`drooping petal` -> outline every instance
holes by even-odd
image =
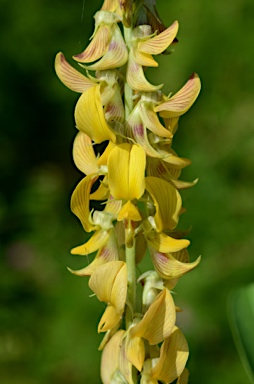
[[[119,369],[121,373],[122,373],[126,380],[126,383],[130,384],[134,384],[134,383],[132,375],[132,365],[130,361],[128,359],[126,353],[126,338],[124,338],[122,343],[121,348],[119,359]]]
[[[95,71],[99,70],[107,70],[117,68],[123,66],[127,62],[128,58],[128,53],[127,48],[123,39],[120,29],[116,23],[111,26],[112,37],[108,46],[106,52],[102,58],[96,63],[87,67],[87,69]],[[90,60],[93,61],[95,60]]]
[[[97,253],[97,254],[93,261],[86,267],[76,271],[69,269],[70,272],[76,275],[81,276],[91,276],[94,271],[102,265],[107,263],[111,261],[115,261],[119,260],[119,257],[118,246],[117,246],[115,234],[113,230],[109,231],[109,236],[105,244],[101,247]]]
[[[91,277],[89,281],[89,286],[94,292],[100,301],[108,302],[108,306],[105,311],[102,317],[98,327],[98,332],[104,332],[116,326],[120,322],[125,305],[127,293],[127,270],[126,263],[121,261],[111,261],[101,266],[95,270]]]
[[[149,341],[150,345],[154,345],[159,343],[168,337],[171,333],[175,323],[176,318],[175,307],[174,302],[171,295],[167,289],[164,289],[157,297],[154,301],[150,306],[142,319],[137,325],[130,329],[130,337],[141,337]]]
[[[157,251],[152,247],[150,245],[149,249],[150,253],[155,269],[160,276],[164,279],[174,279],[180,277],[193,269],[200,263],[201,257],[199,256],[195,262],[189,263],[180,262],[169,253],[164,253]]]
[[[114,306],[110,304],[108,304],[102,316],[98,325],[98,333],[105,332],[106,332],[115,327],[120,323],[121,319],[121,314],[119,314]]]
[[[99,59],[106,53],[112,34],[110,27],[107,25],[101,25],[97,30],[95,34],[87,48],[81,53],[74,56],[73,55],[73,59],[77,61],[82,63],[86,63],[93,62]]]
[[[88,90],[89,88],[94,86],[94,82],[82,74],[70,65],[66,60],[62,52],[60,52],[56,55],[55,62],[55,67],[56,73],[59,78],[63,83],[66,86],[73,91],[80,93],[82,93]]]
[[[154,231],[151,231],[146,234],[147,241],[149,245],[150,245],[158,251],[161,252],[165,253],[170,252],[176,252],[181,250],[184,248],[188,247],[190,243],[190,241],[185,239],[176,239],[169,236],[162,232],[163,233],[158,233]]]
[[[93,185],[98,178],[98,175],[90,174],[83,179],[79,182],[74,191],[71,198],[71,209],[74,214],[78,217],[82,224],[86,232],[90,232],[96,229],[96,226],[90,223],[89,218],[90,214],[89,203],[90,192]]]
[[[195,181],[189,182],[188,182],[180,180],[179,180],[172,179],[168,181],[172,183],[172,185],[173,185],[179,190],[187,189],[192,187],[196,185],[198,181],[198,179],[193,180]]]
[[[139,50],[140,49],[134,48],[133,49],[133,57],[135,62],[140,65],[146,67],[158,67],[158,64],[153,58],[150,54],[144,53]]]
[[[144,363],[145,357],[145,347],[143,339],[140,337],[127,337],[126,344],[126,355],[130,363],[136,367],[139,371],[141,371]]]
[[[147,102],[144,102],[140,103],[140,115],[144,125],[147,128],[156,135],[163,137],[171,138],[173,137],[172,132],[168,130],[161,124],[157,115],[154,111],[152,103]]]
[[[117,371],[119,367],[119,358],[121,346],[123,338],[123,336],[125,332],[124,330],[118,330],[112,337],[108,342],[104,348],[102,353],[101,362],[101,370],[100,370],[102,382],[104,384],[112,384],[112,380],[113,376]]]
[[[157,232],[161,232],[168,229],[174,229],[177,225],[182,203],[181,197],[178,191],[170,184],[166,181],[155,177],[146,177],[146,188],[153,200],[156,209],[156,213],[154,217]]]
[[[110,153],[113,149],[115,146],[115,144],[114,143],[110,141],[107,146],[106,148],[99,158],[98,157],[97,164],[100,166],[107,165],[108,157]]]
[[[127,77],[126,77],[128,85],[134,90],[139,91],[143,91],[148,92],[155,91],[161,88],[162,88],[163,84],[157,86],[153,85],[147,81],[144,75],[143,69],[142,65],[139,64],[135,62],[132,51],[131,49],[129,56],[129,58],[127,70]]]
[[[189,352],[187,341],[181,331],[175,326],[172,334],[166,339],[162,345],[160,353],[160,357],[158,362],[151,370],[151,377],[162,381],[167,383],[171,383],[181,375],[185,367],[188,358]]]
[[[139,199],[143,194],[145,185],[144,181],[145,163],[146,159],[144,150],[137,145],[125,143],[117,146],[112,150],[108,158],[108,178],[110,191],[115,198],[128,200]]]
[[[92,236],[86,243],[80,246],[76,247],[71,250],[71,253],[77,255],[87,255],[94,252],[105,245],[109,238],[109,234],[108,231],[104,230],[97,230]]]
[[[97,164],[97,160],[95,155],[92,143],[92,141],[89,136],[88,136],[84,133],[80,131],[76,136],[73,146],[73,159],[76,166],[80,171],[87,175],[92,174],[96,174],[99,170],[99,168]]]
[[[86,134],[96,143],[100,143],[105,140],[110,140],[114,142],[116,138],[114,133],[108,125],[105,119],[101,101],[99,86],[95,85],[94,87],[89,88],[86,92],[82,94],[78,101],[76,105],[75,111],[75,115],[76,125],[78,129]]]
[[[142,52],[150,54],[155,55],[159,54],[166,50],[168,46],[172,43],[175,38],[178,31],[179,24],[176,20],[172,25],[162,32],[156,36],[148,40],[143,42],[139,42],[138,47],[138,49]]]
[[[105,200],[107,199],[109,195],[109,191],[107,183],[107,176],[105,176],[101,182],[100,180],[100,184],[97,190],[91,194],[90,195],[90,200],[98,200],[96,201]]]
[[[199,92],[200,92],[201,86],[200,80],[197,74],[193,74],[187,82],[180,91],[179,91],[172,97],[167,101],[163,103],[156,107],[155,106],[155,111],[160,113],[161,116],[167,118],[178,116],[180,116],[188,111],[188,110],[193,104],[198,96]]]

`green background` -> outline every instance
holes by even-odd
[[[0,382],[4,384],[62,384],[99,383],[100,352],[96,350],[103,335],[97,335],[96,328],[104,306],[91,296],[86,280],[71,275],[65,267],[78,268],[86,265],[86,258],[70,256],[69,249],[84,242],[85,236],[79,223],[69,210],[69,199],[72,191],[82,176],[74,167],[71,156],[71,146],[76,133],[74,126],[73,111],[78,95],[65,88],[56,77],[53,67],[55,54],[60,50],[71,60],[71,56],[83,50],[93,29],[93,15],[101,5],[101,1],[18,0],[13,2],[2,0],[0,7],[1,42],[0,101],[1,120],[0,145],[1,190],[0,195],[1,254],[0,271]],[[181,229],[192,225],[190,253],[192,261],[201,253],[203,261],[198,268],[182,278],[176,287],[175,302],[185,311],[178,314],[178,322],[188,340],[191,352],[188,367],[191,373],[190,384],[229,384],[249,383],[233,343],[227,316],[227,298],[233,289],[253,282],[254,212],[254,126],[254,31],[253,26],[254,0],[211,1],[193,0],[157,0],[159,13],[167,26],[177,19],[181,23],[174,55],[159,57],[160,69],[147,71],[148,78],[155,84],[164,83],[166,93],[180,89],[194,71],[201,75],[202,91],[195,105],[181,120],[174,146],[180,156],[192,159],[193,164],[183,172],[183,180],[199,179],[198,185],[182,194],[187,211],[180,223]]]

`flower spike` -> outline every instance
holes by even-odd
[[[197,74],[193,74],[182,88],[173,95],[167,96],[161,91],[163,84],[155,85],[146,79],[146,67],[159,67],[155,55],[168,52],[168,47],[175,43],[179,25],[177,21],[168,27],[164,26],[155,7],[155,0],[104,0],[100,10],[94,16],[95,22],[94,31],[89,43],[84,51],[72,57],[86,70],[84,75],[69,64],[61,51],[56,55],[55,68],[58,77],[69,89],[81,94],[76,104],[74,114],[76,127],[78,131],[73,144],[73,159],[76,166],[84,175],[71,195],[71,209],[81,223],[85,232],[91,233],[85,243],[71,249],[71,254],[92,257],[92,261],[79,270],[68,269],[74,275],[89,279],[88,285],[100,302],[105,303],[104,311],[98,323],[97,332],[105,334],[99,346],[102,351],[101,368],[101,379],[103,384],[187,384],[189,374],[186,367],[189,351],[184,335],[176,325],[176,313],[181,311],[174,301],[171,291],[185,274],[195,269],[200,261],[200,257],[191,263],[188,250],[190,242],[187,238],[189,231],[176,229],[181,215],[184,211],[180,190],[196,185],[197,179],[191,182],[180,180],[182,170],[191,164],[191,160],[179,156],[174,150],[174,138],[181,123],[180,117],[190,109],[200,92],[200,80]],[[143,270],[146,264],[140,262],[147,257],[151,258],[152,270]]]

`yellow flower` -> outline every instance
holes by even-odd
[[[146,360],[142,374],[141,383],[144,384],[157,384],[159,380],[168,384],[173,382],[173,381],[181,376],[184,370],[189,354],[188,345],[184,336],[180,330],[175,326],[172,333],[163,343],[160,349],[160,357],[158,358]]]
[[[107,303],[107,307],[98,325],[98,332],[104,332],[115,327],[116,325],[120,323],[125,306],[127,291],[127,270],[126,263],[122,261],[111,261],[96,269],[90,278],[89,282],[89,286],[96,295],[99,300]]]
[[[108,158],[108,179],[109,189],[114,198],[123,200],[125,202],[118,216],[118,220],[129,219],[135,221],[142,220],[138,209],[133,202],[138,199],[143,195],[145,188],[145,154],[142,148],[136,145],[125,143],[116,146],[111,152]]]
[[[94,17],[95,19],[95,30],[91,42],[83,52],[72,57],[80,63],[88,63],[100,60],[94,64],[87,66],[88,69],[93,70],[105,70],[121,67],[127,62],[128,56],[128,52],[120,30],[117,24],[119,17],[115,14],[105,10],[101,10],[96,13]]]

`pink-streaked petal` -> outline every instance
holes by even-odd
[[[147,160],[147,164],[146,168],[148,176],[152,176],[164,179],[165,180],[169,181],[173,178],[175,180],[177,180],[181,173],[181,169],[175,167],[165,162],[160,159],[152,158],[148,157]]]
[[[70,65],[66,60],[62,52],[59,52],[56,56],[55,63],[55,67],[56,73],[59,78],[65,86],[66,86],[73,91],[80,93],[87,91],[90,87],[94,86],[94,83],[88,78],[82,74]]]
[[[92,141],[89,136],[88,136],[82,132],[78,132],[74,141],[73,148],[73,159],[76,166],[80,171],[87,175],[90,174],[96,174],[99,170],[99,168],[97,164],[97,160],[95,155],[92,143]]]
[[[127,62],[128,58],[128,52],[120,30],[117,24],[113,24],[111,28],[112,32],[112,39],[111,39],[106,52],[102,58],[96,63],[86,67],[87,69],[95,71],[96,70],[107,70],[117,68],[123,66]]]
[[[133,49],[133,55],[134,61],[138,64],[142,66],[149,67],[158,67],[158,64],[153,58],[150,54],[144,53],[139,50],[140,49],[134,48]]]
[[[74,56],[73,55],[73,59],[77,61],[82,63],[86,63],[93,62],[99,59],[106,53],[110,40],[112,33],[110,27],[106,25],[103,25],[98,28],[95,34],[87,48],[81,53]]]
[[[179,25],[177,21],[175,21],[171,26],[156,36],[144,42],[139,42],[138,47],[138,49],[142,52],[155,55],[159,54],[166,50],[168,46],[172,43],[175,38],[177,34]]]
[[[172,256],[172,254],[167,253],[163,253],[155,250],[153,247],[149,247],[150,254],[156,271],[162,279],[173,279],[178,278],[185,274],[193,269],[200,263],[201,257],[199,256],[196,261],[189,263],[184,263],[179,261]]]
[[[119,86],[115,86],[114,89],[114,93],[110,99],[105,105],[104,108],[105,117],[108,122],[111,121],[123,122],[124,120],[124,114],[125,114],[123,105],[122,98]]]
[[[197,98],[201,88],[201,84],[198,75],[194,73],[181,90],[176,93],[173,97],[169,98],[169,100],[163,103],[156,107],[155,106],[155,111],[160,113],[161,116],[167,118],[173,117],[180,116],[188,111],[188,110],[193,104]]]

